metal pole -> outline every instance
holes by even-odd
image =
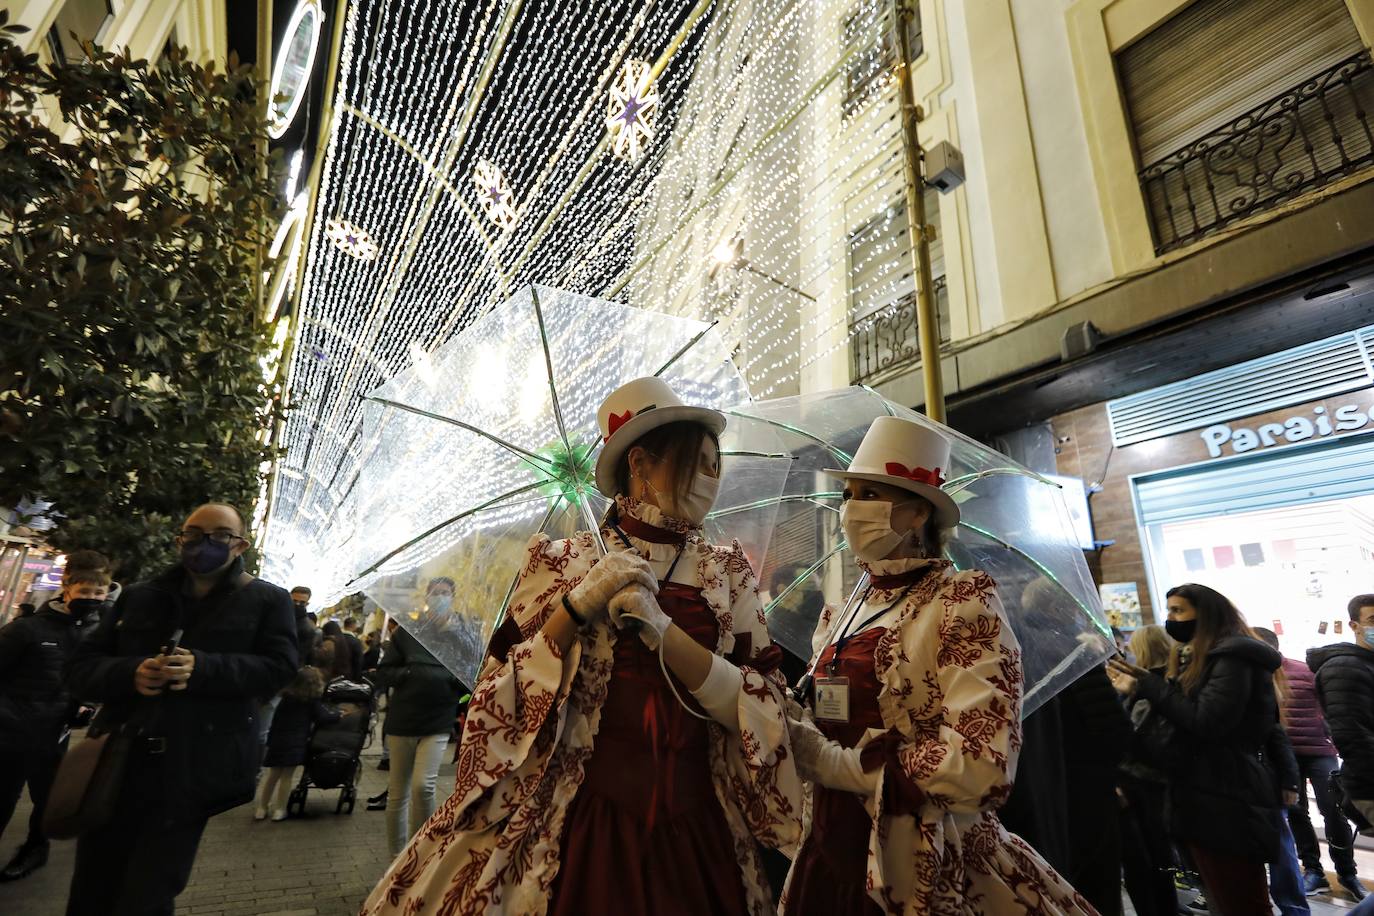
[[[925,413],[932,419],[943,423],[946,418],[938,334],[938,326],[934,300],[929,248],[934,229],[926,224],[924,192],[923,155],[918,136],[918,126],[922,113],[915,100],[910,71],[910,50],[907,38],[907,27],[912,15],[910,0],[893,0],[891,22],[893,45],[897,55],[896,76],[902,123],[903,153],[909,237],[916,278],[916,323],[925,395]]]

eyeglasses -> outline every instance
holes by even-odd
[[[237,540],[245,540],[247,539],[227,529],[219,529],[208,533],[195,529],[185,529],[179,533],[178,539],[182,544],[189,545],[199,544],[207,538],[217,544],[228,545]]]

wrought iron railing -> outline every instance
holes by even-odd
[[[1374,164],[1374,127],[1369,114],[1374,110],[1374,62],[1365,51],[1334,66],[1143,169],[1139,176],[1152,224],[1157,253],[1177,248],[1247,217],[1272,208]]]
[[[850,329],[851,379],[852,384],[872,383],[897,374],[902,370],[919,362],[919,346],[914,295],[907,295],[891,305],[880,309],[854,322]],[[940,341],[944,343],[950,339],[947,279],[939,275],[933,282]]]

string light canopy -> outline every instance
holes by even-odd
[[[298,326],[288,371],[288,414],[276,442],[286,451],[279,465],[300,475],[274,474],[262,547],[268,576],[309,583],[325,601],[338,596],[357,570],[347,569],[349,547],[387,523],[359,510],[358,482],[379,448],[363,427],[360,395],[409,369],[530,282],[716,324],[755,396],[785,395],[840,358],[868,304],[896,302],[910,286],[910,256],[896,235],[858,251],[852,242],[858,228],[902,199],[901,125],[886,69],[886,0],[599,0],[404,4],[361,0],[348,4],[335,98],[311,233],[299,273]],[[528,385],[528,367],[501,361],[493,352],[466,369],[505,384]],[[711,250],[724,239],[737,239],[758,271],[718,271]],[[427,498],[380,475],[381,503]],[[620,346],[615,328],[589,329],[589,345]]]

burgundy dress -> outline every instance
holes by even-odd
[[[626,632],[616,640],[612,675],[585,777],[567,813],[561,845],[560,864],[548,912],[552,916],[583,916],[590,913],[745,916],[748,907],[731,834],[713,787],[709,762],[710,739],[707,723],[684,710],[665,681],[657,654]],[[714,650],[718,637],[717,620],[698,588],[664,582],[657,597],[661,607],[677,626],[704,647]],[[679,696],[696,706],[689,691],[674,678]]]
[[[785,916],[881,916],[883,910],[867,893],[868,845],[873,822],[857,793],[827,788],[818,784],[815,788],[811,831],[794,864]],[[857,634],[846,641],[834,673],[849,679],[849,723],[816,722],[825,736],[848,748],[858,745],[869,728],[885,729],[878,703],[880,685],[876,677],[875,650],[887,628],[874,627]],[[836,650],[833,644],[822,653],[816,671],[828,672]]]

